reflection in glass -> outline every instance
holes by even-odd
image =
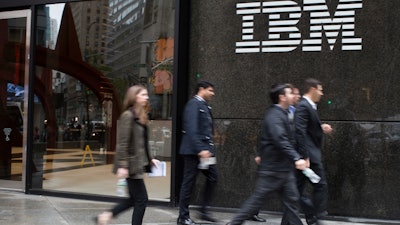
[[[44,158],[44,174],[43,189],[110,195],[115,195],[117,178],[111,173],[114,152],[115,124],[114,118],[119,116],[119,102],[129,86],[137,84],[145,85],[149,89],[150,99],[149,113],[151,120],[149,145],[156,157],[167,162],[167,177],[145,178],[150,198],[169,200],[170,190],[171,128],[172,83],[173,79],[174,5],[173,0],[158,1],[130,0],[112,0],[108,1],[86,1],[62,4],[46,5],[38,8],[37,43],[37,59],[36,74],[38,83],[47,94],[39,98],[41,101],[35,105],[35,115],[44,115],[43,117],[35,116],[35,123],[40,133],[44,128],[46,135],[43,141],[46,147]],[[84,153],[88,153],[89,157],[83,158]],[[56,15],[62,15],[59,19]],[[92,157],[95,163],[91,163]]]
[[[24,101],[25,57],[26,33],[26,18],[0,19],[0,30],[1,34],[0,43],[0,128],[0,180],[22,181],[23,155],[23,127],[24,123],[23,119],[24,107]]]

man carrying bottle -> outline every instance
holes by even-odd
[[[275,191],[279,191],[285,208],[287,223],[291,225],[303,225],[299,216],[299,209],[298,205],[299,195],[296,185],[295,168],[303,171],[306,167],[306,162],[294,148],[295,143],[293,133],[289,123],[288,107],[292,104],[294,96],[292,92],[292,87],[288,84],[278,84],[272,86],[270,92],[270,96],[272,104],[265,114],[262,126],[262,131],[259,151],[260,161],[256,186],[252,195],[248,198],[239,211],[228,225],[237,225],[242,224],[247,219],[249,215],[255,214],[265,202],[265,198],[271,193]]]

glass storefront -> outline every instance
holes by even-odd
[[[35,47],[34,78],[32,172],[32,189],[115,196],[117,177],[111,173],[115,148],[117,120],[121,112],[122,99],[128,87],[137,84],[142,84],[148,88],[150,96],[149,116],[151,120],[150,125],[150,150],[157,159],[166,162],[166,176],[145,178],[150,199],[170,201],[172,115],[174,27],[174,1],[133,0],[101,0],[42,5],[36,7]],[[8,136],[13,142],[2,155],[1,179],[22,180],[22,130],[24,110],[24,85],[23,50],[25,25],[23,19],[0,20],[0,29],[8,31],[8,37],[0,38],[0,47],[5,51],[11,52],[1,62],[2,75],[0,80],[1,90],[1,116],[9,118],[0,121],[8,121],[11,125],[3,123],[1,125],[20,132],[12,132]],[[4,63],[13,64],[3,68]]]

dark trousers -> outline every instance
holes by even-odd
[[[321,180],[316,184],[310,182],[308,178],[300,171],[297,171],[296,177],[297,179],[297,184],[300,195],[300,205],[307,219],[308,218],[316,216],[317,218],[326,211],[327,207],[328,190],[328,186],[326,177],[324,169],[322,163],[316,164],[311,163],[310,167],[315,173],[321,177]],[[312,187],[312,200],[306,192],[306,183],[311,183]]]
[[[260,171],[258,177],[254,192],[245,202],[240,209],[231,222],[231,225],[236,225],[241,224],[247,219],[249,215],[253,215],[259,210],[261,206],[265,204],[266,199],[269,194],[277,190],[281,196],[282,201],[285,207],[286,217],[288,224],[293,225],[303,225],[299,216],[299,209],[298,205],[299,195],[298,190],[296,184],[295,176],[293,171],[277,172],[279,171]]]
[[[146,208],[148,200],[148,196],[144,181],[143,179],[135,179],[127,178],[127,181],[129,193],[129,198],[124,199],[111,210],[114,218],[116,216],[120,213],[134,206],[134,210],[132,216],[132,225],[141,225]]]
[[[190,218],[189,211],[189,206],[192,193],[194,188],[196,184],[196,180],[199,169],[198,170],[199,159],[197,155],[183,155],[184,164],[184,168],[182,184],[180,192],[179,209],[179,218],[184,219]],[[204,174],[206,178],[206,182],[203,191],[202,207],[201,211],[206,214],[206,208],[210,203],[212,199],[213,195],[217,182],[217,170],[216,165],[210,165],[208,169],[204,170],[199,170]]]

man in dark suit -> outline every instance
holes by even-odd
[[[326,215],[328,187],[324,169],[322,162],[321,149],[323,134],[332,132],[331,126],[327,124],[321,124],[318,114],[316,102],[319,102],[323,94],[322,83],[315,79],[310,78],[305,81],[305,94],[296,107],[294,120],[296,133],[296,140],[299,153],[302,155],[302,158],[306,159],[308,166],[322,179],[317,183],[312,183],[313,191],[313,196],[312,200],[305,194],[305,188],[308,178],[299,170],[296,175],[300,196],[300,204],[306,217],[307,224],[311,225],[318,224],[318,219]]]
[[[200,218],[208,221],[215,222],[216,220],[211,217],[207,211],[207,207],[212,199],[214,190],[217,182],[217,169],[215,163],[215,151],[213,141],[213,120],[211,112],[211,108],[208,103],[214,95],[214,86],[210,82],[202,81],[197,84],[195,91],[197,93],[185,106],[183,118],[183,134],[180,149],[180,153],[183,157],[184,164],[183,177],[179,200],[179,215],[177,225],[188,225],[195,224],[190,217],[189,212],[189,205],[192,192],[196,182],[196,178],[199,170],[206,176],[206,182],[203,197],[202,206],[200,210]]]
[[[306,168],[306,162],[294,148],[295,141],[294,136],[289,124],[288,109],[294,98],[292,91],[291,86],[287,84],[278,84],[271,87],[270,96],[273,104],[267,111],[264,117],[262,127],[262,131],[258,155],[260,158],[257,181],[255,189],[252,195],[248,198],[239,211],[228,225],[235,225],[242,224],[248,217],[248,215],[254,215],[265,202],[265,198],[271,193],[275,191],[279,191],[285,208],[287,223],[291,225],[303,225],[299,216],[299,209],[298,205],[299,195],[296,185],[295,172],[295,168],[302,170]]]

